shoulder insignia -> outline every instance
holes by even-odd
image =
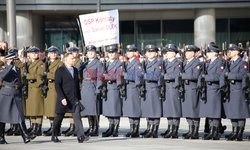
[[[178,66],[180,69],[180,64]]]
[[[142,67],[140,66],[138,66],[138,69],[142,69]]]
[[[159,66],[159,70],[163,69],[161,68],[163,67]]]
[[[200,69],[200,68],[199,64],[196,68],[196,69]]]
[[[224,70],[224,66],[221,66],[220,69],[223,70]]]
[[[246,65],[244,65],[244,69],[247,69],[249,67]]]

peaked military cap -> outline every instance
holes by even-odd
[[[126,51],[134,52],[138,50],[136,46],[133,44],[131,45],[127,45],[126,47]]]
[[[5,56],[6,61],[7,60],[12,59],[18,59],[18,56],[17,58],[16,53],[9,53],[9,54]]]
[[[74,47],[70,47],[68,48],[68,52],[78,52],[80,49],[78,47],[72,46]]]
[[[117,52],[118,50],[117,45],[110,45],[109,47],[108,45],[106,51],[110,53]]]
[[[89,45],[85,47],[87,51],[96,51],[96,47],[93,45]]]
[[[31,46],[27,51],[28,53],[32,53],[33,52],[37,53],[41,50],[40,49],[34,46]]]
[[[241,51],[241,48],[240,47],[236,45],[231,43],[232,44],[229,44],[228,50],[234,50]]]
[[[145,50],[149,52],[157,52],[158,50],[158,48],[154,45],[150,44],[145,46]]]
[[[14,47],[12,47],[8,49],[8,53],[11,54],[9,53],[13,53],[17,54],[18,53],[18,49]]]
[[[50,46],[52,47],[49,47],[47,51],[49,52],[47,53],[54,52],[58,52],[60,50],[56,47],[54,46]]]
[[[178,53],[178,50],[175,44],[168,44],[165,46],[165,50],[166,52],[170,51]]]

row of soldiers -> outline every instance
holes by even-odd
[[[154,45],[146,45],[142,60],[140,62],[136,57],[138,50],[135,45],[128,45],[126,48],[126,56],[128,60],[120,62],[117,58],[117,53],[118,49],[116,45],[107,46],[105,49],[107,55],[103,55],[101,59],[96,57],[97,50],[95,46],[91,45],[85,47],[86,55],[79,59],[79,48],[75,47],[68,48],[68,52],[72,53],[77,58],[75,66],[79,71],[81,82],[81,94],[82,102],[85,108],[81,115],[88,117],[89,127],[85,134],[91,136],[99,136],[99,117],[101,114],[107,117],[109,122],[109,127],[106,131],[102,133],[102,137],[118,136],[120,117],[129,117],[130,131],[124,136],[129,137],[140,137],[139,130],[140,118],[147,118],[147,129],[140,135],[145,138],[158,138],[158,130],[160,123],[160,118],[164,117],[168,119],[168,126],[166,132],[160,134],[165,138],[178,138],[178,132],[181,117],[186,118],[189,126],[189,131],[181,136],[185,139],[199,139],[198,135],[200,119],[204,117],[208,118],[209,126],[209,133],[202,137],[206,140],[219,140],[221,135],[220,126],[221,118],[226,118],[231,120],[232,124],[232,133],[225,136],[229,140],[242,140],[246,120],[250,115],[249,96],[245,95],[249,89],[249,73],[248,64],[242,60],[240,56],[242,49],[236,45],[230,44],[227,51],[226,61],[218,57],[221,51],[215,43],[210,43],[206,48],[206,60],[201,61],[196,55],[200,50],[196,45],[186,45],[182,54],[174,44],[169,44],[164,47],[161,52],[161,59],[158,59],[158,53],[159,49]],[[58,48],[53,46],[47,49],[48,56],[43,63],[39,58],[39,49],[36,47],[31,47],[27,50],[29,61],[25,61],[14,64],[21,69],[23,77],[23,105],[25,114],[31,121],[31,126],[28,131],[38,136],[42,134],[42,124],[43,116],[45,116],[50,120],[51,126],[43,135],[50,136],[53,130],[53,120],[55,116],[56,94],[54,83],[54,77],[56,69],[60,67],[63,63],[58,57]],[[62,133],[67,136],[74,135],[75,131],[73,119],[70,119],[70,128]],[[18,126],[14,125],[6,132],[10,135],[17,130]],[[18,53],[17,49],[11,47],[8,53]],[[178,53],[182,56],[180,60],[175,57]],[[67,117],[71,117],[68,113]]]

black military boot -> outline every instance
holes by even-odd
[[[0,144],[7,144],[7,143],[4,136],[5,127],[5,123],[0,123]]]
[[[92,130],[90,134],[90,136],[98,136],[99,134],[99,118],[96,116],[94,116],[93,122],[93,126]]]
[[[178,132],[179,126],[173,125],[173,129],[172,133],[171,138],[174,139],[178,138]]]
[[[214,134],[215,130],[215,128],[213,125],[211,128],[210,126],[209,132],[210,130],[209,134],[205,135],[204,134],[203,140],[208,140],[213,139]]]
[[[159,134],[163,137],[170,132],[170,127],[172,126],[168,125],[168,129],[165,131],[166,132]]]
[[[199,139],[199,126],[195,126],[191,136],[191,139]]]
[[[32,123],[29,129],[28,128],[28,132],[31,132],[35,127],[35,123]]]
[[[130,137],[132,133],[134,130],[135,124],[130,124],[130,131],[124,136],[126,137]]]
[[[37,124],[37,126],[36,130],[34,134],[37,136],[41,136],[42,134],[42,124]]]
[[[158,133],[159,125],[154,125],[153,128],[153,138],[158,138]]]
[[[191,136],[194,129],[194,126],[193,125],[189,125],[189,131],[186,133],[182,134],[182,138],[185,139],[189,139]]]
[[[248,138],[246,139],[250,141],[250,136],[245,137]]]
[[[113,136],[114,137],[118,137],[119,124],[118,124],[116,125],[115,126],[112,134]]]
[[[139,136],[139,123],[138,125],[134,124],[133,132],[131,133],[131,137],[134,138],[140,137]]]
[[[236,131],[235,129],[231,136],[226,139],[229,141],[231,141],[236,140],[238,133],[240,129],[239,127],[236,127]]]
[[[67,136],[73,136],[75,132],[75,125],[74,124],[70,124],[70,130],[64,135]]]
[[[205,122],[204,131],[206,133],[210,133],[211,131],[210,132],[211,128],[209,126],[209,119],[207,118],[205,118]]]
[[[89,139],[89,137],[87,136],[83,136],[85,135],[81,136],[78,138],[76,139],[78,139],[78,143],[83,143],[84,141],[88,141]]]
[[[170,138],[172,136],[173,126],[172,124],[168,129],[170,131],[162,137],[166,138]]]
[[[12,124],[12,129],[9,133],[5,134],[8,136],[13,136],[16,131],[18,126],[16,124]]]
[[[91,132],[93,132],[94,121],[93,118],[94,120],[93,116],[88,116],[89,130],[88,128],[86,132],[83,133],[87,136],[89,136]]]
[[[36,123],[34,123],[34,125],[32,129],[29,133],[36,134],[37,128],[38,130],[38,124]]]
[[[104,132],[102,133],[102,137],[108,137],[112,135],[114,131],[115,125],[113,124],[109,124],[109,128]]]
[[[17,127],[14,128],[16,129],[13,134],[14,136],[18,136],[22,135],[21,130],[19,124],[15,124],[13,125]]]
[[[237,127],[232,127],[232,132],[230,134],[226,135],[225,134],[225,138],[228,140],[232,138],[231,137],[235,134],[236,134]]]
[[[51,141],[53,141],[55,143],[60,143],[62,141],[59,140],[57,134],[59,133],[56,133],[53,129],[52,134]]]
[[[46,136],[52,136],[53,124],[54,123],[50,123],[50,128],[46,131],[43,132],[43,135]]]
[[[24,143],[28,143],[35,138],[36,138],[36,135],[35,134],[31,134],[28,132],[24,121],[23,122],[19,124],[20,130],[21,128],[22,136]]]
[[[139,134],[143,136],[148,133],[150,129],[150,125],[148,121],[147,122],[147,129],[142,133]]]
[[[151,138],[153,134],[154,128],[153,129],[154,126],[150,124],[149,125],[149,131],[142,137],[147,138]]]
[[[12,132],[14,125],[12,124],[10,124],[10,128],[6,131],[5,132],[6,136],[7,135],[11,132]]]
[[[213,140],[220,140],[220,138],[221,136],[219,127],[215,127],[215,130],[213,136]]]
[[[240,127],[239,126],[239,130],[236,137],[236,141],[242,141],[243,140],[243,136],[244,128]]]

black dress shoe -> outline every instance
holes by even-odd
[[[51,137],[51,141],[53,141],[55,143],[61,143],[61,142],[58,138],[57,136],[53,136]]]
[[[88,141],[89,139],[89,137],[82,136],[81,135],[79,139],[78,137],[78,143],[83,143],[84,141]]]

